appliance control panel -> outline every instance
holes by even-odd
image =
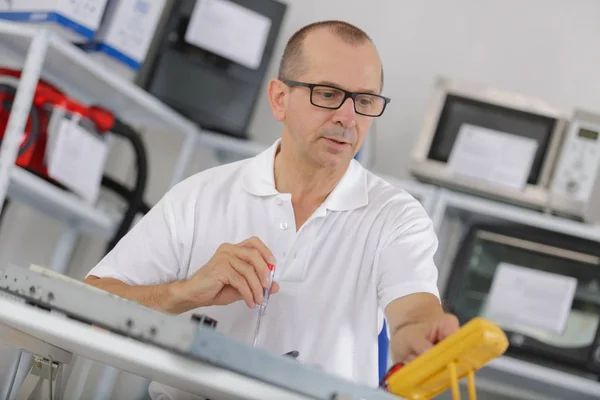
[[[575,120],[571,123],[563,144],[555,170],[551,188],[552,195],[560,196],[587,203],[599,173],[600,157],[600,124],[595,124],[582,120]]]

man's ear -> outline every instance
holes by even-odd
[[[283,122],[285,119],[285,103],[286,87],[284,83],[277,79],[271,79],[268,84],[268,95],[269,101],[273,114],[275,118],[278,122]]]

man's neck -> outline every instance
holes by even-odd
[[[335,187],[345,173],[345,169],[337,168],[325,168],[307,165],[299,160],[297,156],[290,152],[285,152],[285,149],[280,149],[275,159],[275,184],[278,191],[282,193],[290,193],[292,196],[292,201],[294,205],[309,205],[313,204],[320,205],[327,197]]]

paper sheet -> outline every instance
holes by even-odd
[[[199,0],[196,4],[191,16],[185,35],[185,40],[191,44],[207,50],[252,69],[256,69],[260,66],[272,22],[265,16],[227,0]]]
[[[484,312],[484,317],[506,328],[521,326],[547,331],[559,335],[564,332],[571,308],[578,279],[505,263],[500,263],[497,268]]]
[[[521,190],[525,187],[538,146],[535,140],[507,133],[463,123],[460,129],[448,161],[448,167],[454,174],[479,179],[493,184]]]
[[[108,152],[108,147],[106,143],[94,134],[88,132],[79,126],[76,119],[71,120],[63,119],[60,124],[53,146],[52,153],[48,160],[48,172],[49,176],[61,183],[80,196],[86,201],[92,204],[96,202],[99,192],[101,180]]]
[[[527,326],[502,324],[504,328],[527,336],[549,345],[562,348],[578,348],[590,346],[594,342],[600,321],[600,316],[591,312],[587,312],[575,310],[571,310],[568,315],[564,331],[559,334],[545,330],[532,328]]]

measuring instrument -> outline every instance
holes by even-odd
[[[470,400],[476,400],[474,373],[495,358],[499,357],[508,349],[509,341],[501,328],[489,321],[479,317],[471,320],[449,337],[441,341],[432,348],[406,365],[398,364],[393,366],[382,380],[381,386],[391,393],[409,400],[426,400],[431,399],[450,388],[454,400],[460,400],[459,381],[466,377],[468,381],[468,391]]]

